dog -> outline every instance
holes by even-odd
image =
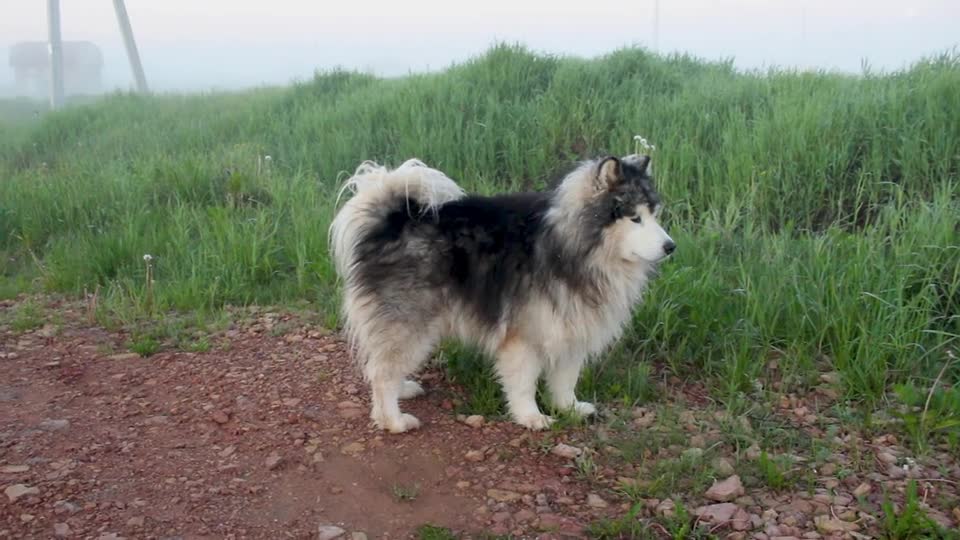
[[[344,287],[343,306],[346,336],[372,391],[371,420],[381,429],[399,433],[420,427],[418,418],[400,411],[399,400],[421,395],[423,388],[409,377],[429,358],[441,339],[452,338],[477,344],[492,357],[513,421],[534,431],[549,427],[554,419],[540,411],[536,399],[538,379],[544,376],[554,408],[586,416],[596,413],[594,405],[577,399],[574,392],[582,367],[618,339],[659,264],[674,252],[676,244],[658,222],[662,201],[653,184],[650,156],[635,154],[623,157],[608,156],[580,163],[552,188],[545,191],[484,196],[468,195],[444,173],[413,158],[392,170],[369,161],[361,164],[339,193],[353,192],[335,215],[329,230],[333,259]]]

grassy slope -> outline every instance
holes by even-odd
[[[945,56],[890,75],[856,77],[806,73],[740,74],[725,64],[708,64],[684,57],[662,58],[628,49],[595,60],[557,59],[503,46],[445,73],[386,80],[344,72],[328,73],[294,87],[224,95],[144,98],[116,95],[98,104],[51,114],[31,127],[3,132],[0,144],[0,290],[9,295],[29,287],[78,293],[101,284],[104,307],[134,317],[146,308],[144,253],[155,256],[151,309],[214,310],[225,304],[309,301],[320,310],[335,311],[336,288],[325,242],[338,176],[367,158],[394,164],[415,155],[479,192],[541,185],[580,157],[632,150],[631,136],[642,133],[659,147],[655,165],[668,210],[667,223],[680,248],[638,313],[629,336],[583,384],[602,398],[637,399],[648,389],[643,358],[661,360],[678,373],[712,374],[716,396],[726,401],[752,389],[773,356],[794,383],[802,386],[821,369],[839,369],[851,397],[875,403],[895,382],[936,373],[960,333],[960,197],[960,58]],[[271,155],[270,167],[256,165],[260,155]]]

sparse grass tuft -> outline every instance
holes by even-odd
[[[415,483],[413,484],[394,484],[391,488],[391,493],[394,499],[399,502],[412,502],[419,496],[420,490],[420,485]]]

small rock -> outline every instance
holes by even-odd
[[[7,474],[16,474],[26,472],[31,468],[27,465],[6,465],[1,467],[0,468],[0,473]]]
[[[701,519],[706,520],[713,524],[723,524],[729,522],[737,511],[738,507],[732,503],[719,503],[700,507],[695,510],[696,515]]]
[[[702,449],[707,446],[706,440],[704,436],[699,434],[691,437],[689,441],[690,445],[695,448]]]
[[[521,494],[509,490],[493,489],[487,489],[487,495],[488,497],[498,502],[513,502],[522,498]]]
[[[656,514],[665,517],[669,518],[674,516],[676,507],[674,502],[670,499],[665,499],[658,504],[655,510]]]
[[[331,525],[321,525],[318,529],[318,540],[333,540],[342,536],[347,532],[339,527]]]
[[[20,515],[20,520],[25,523],[27,523],[32,522],[35,518],[35,516],[31,514],[27,514],[25,513]]]
[[[221,410],[217,410],[211,414],[212,420],[218,424],[225,424],[229,422],[229,417],[227,413]]]
[[[144,526],[144,518],[139,516],[135,517],[132,517],[127,520],[127,527],[139,528]]]
[[[752,527],[753,521],[752,517],[742,508],[739,507],[731,519],[731,527],[737,531],[744,531],[748,530]]]
[[[71,535],[71,531],[70,526],[66,523],[55,523],[54,526],[54,532],[55,536],[60,537],[66,537]]]
[[[479,428],[484,424],[485,420],[484,416],[480,415],[470,415],[465,418],[464,421],[465,424],[473,428]]]
[[[857,523],[849,522],[827,516],[815,516],[814,521],[818,531],[824,534],[828,534],[850,532],[857,531],[860,527]]]
[[[4,491],[10,502],[15,502],[20,498],[27,495],[35,495],[40,493],[39,488],[27,486],[23,484],[15,484],[7,487]]]
[[[39,425],[40,429],[48,431],[55,431],[63,429],[69,426],[70,422],[64,419],[48,419],[43,421]]]
[[[468,488],[471,486],[471,482],[465,480],[461,480],[461,481],[456,482],[456,487],[459,489],[463,490]]]
[[[232,445],[225,448],[220,452],[219,451],[219,456],[222,458],[227,458],[234,454],[236,450],[235,446],[232,446]]]
[[[634,426],[641,429],[650,427],[656,420],[656,413],[645,408],[641,407],[634,409],[632,413],[634,418],[633,422]]]
[[[465,454],[465,458],[469,461],[474,462],[478,462],[483,461],[485,457],[483,452],[479,450],[470,450]]]
[[[524,509],[515,513],[513,517],[516,521],[522,523],[532,521],[536,518],[536,514],[528,509]]]
[[[721,476],[729,477],[735,473],[735,469],[731,460],[725,457],[718,457],[712,461],[712,467]]]
[[[707,491],[705,495],[708,499],[721,502],[725,502],[730,501],[744,494],[745,492],[740,479],[738,475],[733,475],[722,481],[714,483]]]
[[[504,512],[499,512],[495,513],[490,517],[493,523],[501,524],[506,522],[511,519],[511,514],[508,512],[502,511]]]
[[[283,457],[275,451],[270,453],[266,459],[265,464],[268,470],[274,470],[278,468],[283,462]]]
[[[582,454],[582,449],[562,443],[558,443],[551,451],[552,454],[567,459],[574,459]]]
[[[872,486],[868,483],[864,482],[854,489],[853,493],[855,497],[863,497],[869,494],[872,490]]]
[[[587,495],[586,504],[592,508],[596,508],[600,509],[602,508],[606,508],[610,505],[598,495],[594,493],[591,493]]]
[[[341,448],[341,452],[344,454],[351,455],[359,454],[365,450],[364,444],[360,442],[353,442]]]
[[[896,463],[897,457],[893,454],[889,452],[879,452],[876,457],[882,462],[887,464],[891,464]]]
[[[351,540],[367,540],[368,538],[367,534],[363,532],[352,532],[351,535]]]

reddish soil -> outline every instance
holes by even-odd
[[[55,331],[49,326],[22,334],[0,327],[0,485],[0,489],[18,485],[37,489],[15,499],[0,496],[0,538],[52,538],[57,531],[74,538],[289,538],[316,538],[319,526],[331,525],[377,537],[407,537],[426,522],[464,532],[486,531],[532,535],[539,525],[574,533],[594,514],[581,505],[589,489],[572,478],[568,460],[542,452],[535,436],[507,422],[488,423],[476,429],[455,420],[440,372],[427,372],[421,380],[428,394],[406,403],[406,409],[425,422],[422,429],[401,436],[381,433],[369,426],[367,393],[338,338],[304,327],[278,338],[268,331],[274,320],[269,317],[251,325],[226,331],[210,353],[161,352],[145,359],[122,351],[125,335],[68,323]],[[507,491],[500,502],[488,500],[489,487]],[[80,314],[63,305],[60,311],[75,321]],[[569,501],[561,518],[555,500]]]

